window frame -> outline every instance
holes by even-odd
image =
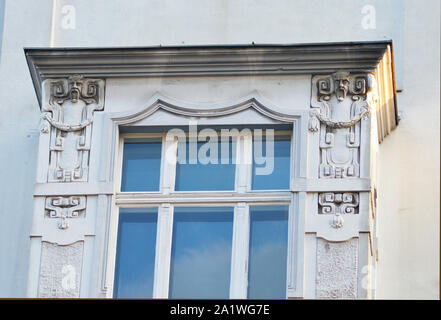
[[[249,227],[249,205],[289,205],[288,229],[287,280],[286,298],[303,297],[303,257],[305,238],[304,212],[306,204],[306,192],[302,191],[303,177],[308,169],[306,165],[307,137],[300,132],[301,127],[307,126],[307,113],[296,110],[286,113],[276,107],[272,108],[266,107],[255,98],[249,99],[243,98],[234,106],[206,111],[210,116],[200,118],[202,125],[222,126],[241,125],[237,120],[229,121],[230,115],[235,117],[235,110],[254,109],[255,113],[273,120],[253,118],[248,125],[268,125],[289,124],[291,128],[291,145],[290,186],[289,190],[251,190],[251,161],[249,174],[245,177],[247,188],[238,190],[237,185],[235,192],[215,191],[177,191],[171,193],[169,188],[161,188],[159,192],[120,192],[123,144],[126,137],[142,137],[155,134],[120,132],[120,128],[134,125],[161,126],[155,118],[149,119],[153,110],[164,109],[169,112],[178,114],[193,113],[195,108],[177,107],[169,103],[166,98],[159,99],[155,95],[149,107],[139,110],[115,114],[109,117],[112,123],[113,139],[111,153],[110,174],[115,178],[111,179],[114,186],[109,210],[104,253],[102,281],[105,297],[113,297],[113,292],[119,207],[158,207],[158,219],[155,270],[168,270],[165,275],[155,274],[153,298],[168,298],[169,278],[174,206],[215,206],[218,202],[218,206],[234,205],[233,245],[230,290],[230,298],[247,298]],[[167,126],[182,126],[182,119],[174,124],[172,120]],[[161,184],[164,180],[163,167],[165,161],[161,161]],[[223,116],[220,123],[217,110],[222,110]],[[248,258],[234,259],[238,252],[244,252],[238,255]],[[246,250],[239,248],[240,243],[246,243]],[[161,237],[166,239],[165,244],[157,240]],[[174,182],[175,175],[167,178]],[[229,109],[226,116],[224,109]],[[235,222],[241,220],[241,225]]]
[[[242,155],[243,148],[252,147],[253,140],[239,137],[236,142],[236,157],[235,190],[229,191],[173,191],[176,168],[176,161],[172,164],[168,164],[164,157],[168,146],[175,152],[177,147],[177,137],[172,142],[166,140],[166,133],[126,133],[120,135],[119,142],[117,174],[116,203],[115,203],[118,219],[120,208],[133,208],[158,207],[158,214],[155,263],[153,298],[168,298],[172,242],[173,218],[174,207],[209,206],[230,206],[234,207],[230,289],[230,298],[247,298],[248,286],[248,267],[249,245],[250,219],[249,206],[278,205],[289,205],[288,219],[287,276],[291,267],[290,258],[290,253],[293,249],[291,240],[294,220],[290,190],[251,190],[251,176],[252,164],[238,164],[238,160]],[[125,140],[135,138],[142,139],[157,138],[162,136],[162,152],[159,191],[137,192],[121,192],[122,170],[122,163]],[[173,205],[168,198],[147,204],[135,200],[131,203],[122,203],[118,202],[119,195],[128,198],[135,195],[147,196],[152,195],[167,195],[171,197],[178,196],[182,202]],[[211,195],[211,198],[196,204],[189,201],[202,194]],[[291,134],[291,150],[290,157],[292,158],[294,139],[294,131],[284,131],[276,132],[281,135]],[[229,199],[225,203],[225,194],[243,195],[247,198],[246,202],[243,196],[236,200]],[[237,182],[244,174],[246,178],[246,187],[244,191]],[[270,194],[269,200],[261,201],[262,193]],[[271,199],[271,196],[285,198],[280,200]],[[288,298],[288,284],[287,284],[286,296]],[[292,168],[290,168],[290,182],[291,180]],[[116,251],[110,254],[116,257]],[[115,267],[111,276],[114,277]],[[115,250],[118,243],[114,243]],[[113,297],[113,285],[111,291]],[[163,234],[165,230],[167,234]]]

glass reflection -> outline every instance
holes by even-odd
[[[146,142],[126,142],[124,145],[123,159],[122,174],[121,191],[131,192],[136,191],[159,191],[161,160],[161,154],[162,144],[160,140],[158,141],[153,140]]]
[[[190,208],[176,207],[174,213],[174,219],[169,294],[169,298],[229,298],[229,293],[233,223],[233,207],[194,207]]]
[[[249,262],[249,268],[248,275],[249,279],[248,292],[248,298],[255,299],[286,299],[286,293],[287,254],[288,234],[288,206],[254,206],[250,208],[250,239]]]
[[[114,293],[114,298],[152,298],[155,260],[156,235],[157,223],[157,208],[144,208],[140,209],[121,209],[119,217],[116,264],[115,272]]]
[[[253,139],[253,157],[252,180],[252,190],[288,190],[290,182],[290,161],[291,137],[287,135],[279,135],[275,134],[273,144],[273,156],[271,160],[271,150],[269,150],[271,143],[266,141],[265,135],[260,140],[254,136]],[[256,156],[256,150],[258,151]]]
[[[228,155],[222,154],[221,144],[219,139],[219,143],[212,144],[213,149],[208,150],[207,142],[194,142],[197,152],[191,150],[189,143],[178,143],[178,161],[176,167],[176,174],[175,191],[195,191],[234,190],[235,176],[235,166],[232,155],[235,147],[235,143],[231,141],[228,144]],[[185,159],[180,155],[179,152],[185,152]]]

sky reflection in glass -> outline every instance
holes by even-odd
[[[157,225],[157,208],[142,208],[138,209],[120,209],[115,275],[114,292],[114,298],[152,298],[155,260],[156,233]]]
[[[217,155],[211,155],[209,151],[206,153],[208,158],[218,159],[215,164],[211,162],[206,164],[201,163],[201,157],[199,156],[194,157],[190,152],[189,143],[185,143],[185,149],[184,145],[180,143],[178,149],[178,158],[179,156],[179,147],[186,150],[186,159],[185,164],[178,161],[176,168],[176,174],[175,191],[197,191],[234,190],[235,182],[235,165],[232,160],[233,148],[235,148],[235,143],[230,142],[228,143],[229,147],[228,158],[226,155],[222,155],[220,139],[219,138],[219,143],[216,145]],[[206,142],[197,142],[197,147],[198,155],[202,146],[206,144]],[[197,162],[198,163],[190,163],[190,160]],[[224,161],[220,158],[224,156]],[[205,155],[205,151],[201,154]]]
[[[229,294],[233,224],[233,207],[175,207],[174,218],[171,262],[169,296],[171,298],[228,298]]]
[[[159,141],[152,141],[150,142],[126,142],[124,145],[123,159],[122,174],[121,191],[131,192],[132,191],[159,191],[162,143]]]
[[[249,262],[249,268],[248,275],[249,279],[248,292],[248,298],[253,299],[286,299],[286,293],[287,254],[288,232],[288,205],[284,206],[254,206],[250,207],[250,239]]]
[[[255,152],[256,144],[262,144],[262,157],[268,157],[267,150],[267,144],[264,137],[262,143],[253,138],[253,157],[252,180],[252,190],[288,190],[290,182],[290,160],[291,140],[290,136],[286,136],[274,135],[274,155],[273,170],[271,174],[264,175],[262,174],[256,174],[256,168],[263,168],[267,165],[269,160],[267,158],[266,163],[262,164],[257,163]]]

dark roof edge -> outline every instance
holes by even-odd
[[[276,47],[282,48],[291,47],[295,48],[321,46],[334,46],[347,45],[351,46],[371,44],[383,44],[385,45],[392,44],[392,40],[375,40],[371,41],[325,42],[305,43],[262,43],[240,44],[232,44],[226,45],[218,44],[196,45],[166,45],[146,46],[104,47],[24,47],[25,53],[38,50],[63,51],[90,50],[95,51],[118,50],[124,49],[125,50],[145,50],[168,49],[199,49],[208,48],[206,49],[215,48],[231,49],[240,48],[265,48]]]
[[[384,53],[392,43],[390,39],[379,41],[359,41],[314,43],[276,44],[199,45],[132,47],[107,47],[93,48],[89,47],[37,48],[24,47],[24,52],[39,103],[41,109],[41,85],[44,79],[67,77],[74,74],[82,74],[88,77],[102,78],[119,77],[210,76],[223,75],[271,75],[321,73],[331,73],[337,70],[358,71],[373,71]]]

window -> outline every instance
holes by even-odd
[[[169,298],[229,298],[229,291],[232,247],[233,221],[234,207],[175,207],[174,214],[172,249]]]
[[[124,145],[121,191],[159,191],[161,156],[162,145],[161,140],[152,138],[150,139],[132,139],[127,141]]]
[[[154,133],[125,133],[121,135],[120,153],[121,171],[120,188],[115,201],[119,211],[113,297],[194,298],[287,298],[287,271],[294,266],[289,263],[290,239],[293,235],[288,232],[292,223],[292,195],[290,189],[292,158],[292,126],[279,126],[225,127],[203,128],[193,132],[184,128],[170,130],[164,128]]]
[[[290,181],[289,177],[290,167],[290,163],[291,137],[288,135],[279,134],[274,137],[271,135],[272,139],[267,139],[265,135],[262,140],[261,135],[253,137],[253,147],[254,151],[253,156],[252,185],[252,190],[278,190],[289,189],[289,185]],[[272,161],[271,165],[262,166],[267,158],[270,161]]]
[[[155,256],[157,217],[157,208],[143,208],[141,209],[121,209],[119,222],[118,239],[117,263],[115,275],[115,284],[114,291],[115,297],[122,298],[151,298],[153,290],[154,264]],[[133,250],[133,248],[138,248],[141,250]]]
[[[206,146],[210,147],[210,142],[201,142],[199,141],[194,143],[195,151],[191,153],[191,142],[184,142],[178,143],[178,160],[181,159],[184,161],[177,161],[176,168],[176,180],[175,191],[209,191],[234,190],[235,166],[235,161],[233,161],[233,148],[235,144],[231,141],[225,142],[229,154],[222,156],[221,143],[215,143],[208,152],[209,154],[207,158],[204,150]]]
[[[249,275],[248,298],[264,299],[285,298],[287,253],[288,229],[288,214],[289,210],[288,206],[254,206],[250,208],[250,230]]]

